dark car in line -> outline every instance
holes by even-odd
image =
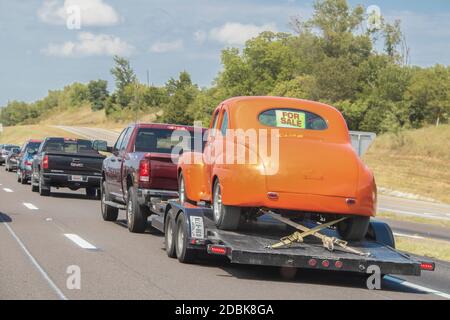
[[[75,139],[55,137],[51,137],[45,139],[40,146],[32,162],[32,174],[31,179],[32,191],[38,192],[43,196],[49,196],[51,192],[51,187],[60,188],[68,188],[74,191],[85,188],[87,197],[94,197],[100,193],[97,192],[100,187],[102,164],[105,157],[98,151],[107,151],[107,142],[98,140],[94,141],[82,139]]]
[[[119,209],[126,209],[127,213],[128,229],[132,232],[141,233],[145,231],[147,224],[147,219],[150,214],[151,198],[169,199],[178,197],[178,188],[176,154],[174,150],[178,143],[174,141],[172,136],[175,131],[185,133],[190,136],[194,136],[194,127],[164,124],[133,124],[123,130],[112,150],[112,155],[104,160],[102,172],[101,199],[102,203],[101,207],[103,219],[108,222],[117,220]],[[190,149],[196,148],[197,144],[194,139],[190,139]],[[198,127],[200,135],[203,135],[204,129]],[[202,141],[199,146],[202,148]]]
[[[17,176],[17,180],[19,183],[26,184],[30,180],[32,171],[32,164],[33,158],[40,146],[42,141],[33,139],[24,143],[20,152],[18,160]]]
[[[6,164],[5,163],[7,158],[11,150],[15,148],[20,148],[20,146],[9,144],[5,144],[1,146],[0,151],[0,165]]]
[[[5,169],[7,172],[11,172],[17,170],[18,166],[18,161],[20,153],[20,148],[18,147],[14,148],[13,148],[9,151],[8,152],[5,162]]]

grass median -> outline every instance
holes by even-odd
[[[444,261],[450,262],[450,242],[426,238],[422,239],[414,239],[405,237],[401,237],[397,236],[396,239],[396,247],[398,250],[416,255]]]

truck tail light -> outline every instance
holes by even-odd
[[[149,182],[150,180],[150,161],[146,159],[140,161],[139,170],[139,182]]]
[[[44,169],[48,169],[49,165],[49,162],[48,155],[45,155],[42,161],[42,168]]]

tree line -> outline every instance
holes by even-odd
[[[14,101],[8,103],[1,111],[0,120],[4,125],[11,125],[35,123],[53,111],[90,105],[93,110],[104,110],[108,118],[115,120],[130,120],[150,112],[158,113],[158,121],[181,124],[192,124],[194,120],[201,120],[207,126],[212,111],[221,101],[234,96],[259,95],[285,96],[319,101],[335,106],[344,114],[350,129],[381,133],[421,127],[432,124],[448,123],[450,112],[450,67],[439,65],[426,68],[408,65],[409,51],[398,20],[389,24],[380,16],[375,27],[365,27],[368,18],[362,6],[350,7],[346,0],[317,0],[314,5],[314,13],[310,19],[292,18],[290,24],[293,32],[287,33],[263,32],[257,37],[248,41],[243,49],[227,48],[222,51],[221,59],[223,67],[209,88],[201,88],[193,82],[188,72],[184,71],[176,78],[169,79],[164,86],[151,86],[140,83],[128,60],[122,57],[114,57],[114,65],[111,72],[115,80],[115,90],[110,94],[106,80],[95,80],[86,84],[74,83],[61,90],[50,91],[47,97],[33,103]],[[384,49],[377,49],[380,43]]]

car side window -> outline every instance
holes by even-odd
[[[223,117],[222,120],[221,128],[220,129],[222,136],[226,136],[226,132],[228,127],[228,115],[227,111],[224,111]]]
[[[122,151],[126,149],[129,143],[130,138],[133,131],[133,128],[130,127],[125,134],[121,144],[119,150]]]
[[[114,150],[119,150],[120,147],[126,133],[128,129],[129,128],[127,128],[123,130],[119,137],[114,146]]]
[[[210,136],[213,137],[215,136],[215,129],[217,129],[219,116],[220,112],[218,111],[214,114],[214,118],[210,129]]]

